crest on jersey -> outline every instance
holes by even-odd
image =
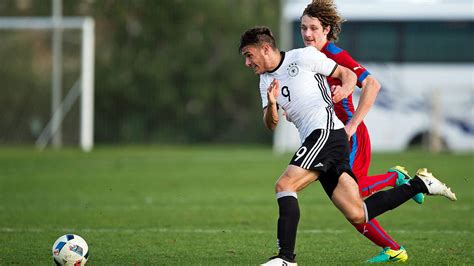
[[[299,69],[296,63],[291,63],[288,67],[287,69],[288,73],[289,76],[294,77],[298,75],[299,71]]]

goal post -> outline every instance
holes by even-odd
[[[94,22],[92,18],[84,18],[82,25],[82,32],[83,36],[82,40],[81,71],[81,89],[82,93],[81,102],[81,123],[80,144],[83,150],[88,151],[92,150],[93,146],[93,141],[94,97]]]
[[[36,143],[39,148],[44,148],[51,140],[60,127],[65,114],[64,113],[66,107],[73,104],[65,100],[72,101],[76,100],[72,97],[76,94],[76,99],[81,96],[80,109],[80,121],[79,144],[83,151],[91,151],[94,144],[94,136],[93,132],[94,118],[94,47],[95,40],[94,33],[94,20],[90,17],[62,17],[61,20],[55,20],[49,17],[0,17],[0,30],[41,30],[64,29],[72,29],[81,30],[82,34],[81,55],[81,62],[79,82],[79,93],[74,93],[74,86],[68,95],[61,102],[56,110],[51,114],[51,118],[37,140]]]

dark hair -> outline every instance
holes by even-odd
[[[268,43],[272,48],[273,50],[277,49],[276,44],[276,42],[271,31],[268,27],[262,26],[258,27],[256,27],[249,29],[243,33],[240,39],[239,53],[241,53],[243,48],[248,45],[260,45],[264,43]]]
[[[336,42],[338,40],[338,36],[341,31],[341,25],[344,21],[342,17],[339,14],[336,6],[332,0],[313,0],[311,4],[308,4],[303,13],[301,17],[305,15],[310,17],[317,18],[321,23],[324,28],[330,25],[330,30],[327,36],[327,40]]]

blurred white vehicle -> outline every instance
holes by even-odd
[[[371,136],[372,149],[376,151],[402,151],[412,144],[429,141],[454,151],[474,151],[474,54],[472,47],[474,40],[474,18],[472,0],[384,0],[350,1],[336,0],[339,11],[347,21],[343,24],[341,37],[337,45],[346,50],[378,79],[382,87],[375,104],[365,120]],[[280,35],[282,49],[289,49],[303,46],[299,30],[299,21],[302,11],[310,1],[294,0],[283,1],[282,24]],[[274,147],[277,152],[294,151],[299,145],[296,129],[282,118],[274,137]],[[354,104],[357,105],[360,89],[356,88],[354,95]]]

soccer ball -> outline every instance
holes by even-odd
[[[58,265],[73,265],[75,266],[84,265],[87,261],[89,254],[88,250],[88,246],[85,240],[81,237],[77,235],[73,234],[67,234],[58,238],[55,242],[52,248],[52,254],[54,262]]]

